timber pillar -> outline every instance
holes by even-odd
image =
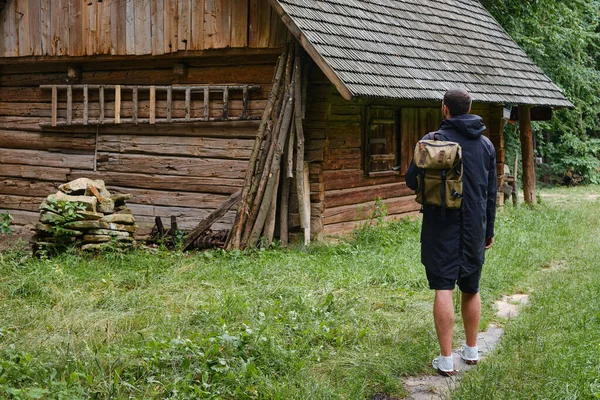
[[[520,136],[522,155],[523,181],[524,200],[526,204],[531,204],[535,205],[537,203],[536,192],[536,183],[534,161],[533,136],[531,124],[530,106],[519,105],[519,114]]]

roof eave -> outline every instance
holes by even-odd
[[[284,10],[277,0],[269,0],[269,2],[280,17],[292,35],[296,38],[307,53],[336,88],[344,99],[351,101],[353,99],[353,95],[337,74],[325,60],[306,37],[291,18]]]

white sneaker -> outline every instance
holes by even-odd
[[[469,365],[475,365],[478,363],[479,359],[478,347],[477,346],[473,347],[470,347],[466,345],[464,345],[464,346],[460,353],[461,357],[466,364]]]
[[[445,376],[452,376],[456,374],[456,372],[454,369],[452,356],[448,357],[444,357],[440,355],[432,361],[432,365],[434,369],[436,369],[439,374]]]

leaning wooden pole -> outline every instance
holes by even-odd
[[[205,232],[211,225],[219,219],[234,205],[240,200],[241,195],[241,191],[239,190],[231,195],[218,209],[213,212],[198,224],[186,238],[183,244],[183,251],[189,248],[195,240],[199,238],[201,234]]]
[[[273,83],[255,141],[246,173],[243,187],[241,195],[241,200],[238,212],[230,235],[230,239],[227,245],[227,249],[238,249],[240,245],[243,221],[248,208],[248,196],[252,181],[255,173],[257,160],[261,149],[264,134],[276,101],[285,68],[289,50],[287,46],[283,52],[278,61],[275,74],[273,79]]]
[[[294,116],[296,139],[296,184],[299,212],[301,228],[303,228],[304,234],[304,242],[306,246],[310,241],[310,200],[307,202],[306,198],[310,198],[309,193],[305,193],[310,190],[305,184],[305,178],[304,145],[304,136],[302,116],[302,65],[301,46],[297,42],[295,56],[296,58],[294,71],[295,77],[295,100],[297,105]]]
[[[294,79],[292,79],[291,88],[285,100],[285,104],[282,117],[279,131],[277,134],[278,138],[268,174],[269,179],[264,194],[264,198],[259,207],[259,211],[248,241],[248,246],[256,246],[261,233],[264,227],[265,222],[271,208],[276,206],[276,203],[272,205],[272,199],[276,198],[274,194],[279,182],[279,173],[281,166],[281,158],[291,124],[293,122],[294,102]]]
[[[519,114],[520,136],[522,153],[523,183],[524,200],[526,204],[537,205],[536,190],[536,183],[534,161],[533,136],[531,124],[530,106],[519,105]]]

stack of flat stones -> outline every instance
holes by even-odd
[[[37,245],[46,245],[53,242],[53,225],[63,223],[61,231],[63,235],[72,236],[74,241],[82,244],[82,250],[100,250],[107,247],[127,248],[132,246],[135,242],[134,238],[136,229],[135,219],[131,211],[127,206],[126,201],[131,198],[131,194],[112,194],[106,189],[104,181],[80,178],[60,186],[57,193],[49,195],[40,206],[40,221],[35,227],[36,234],[34,238]],[[64,200],[82,205],[86,211],[77,211],[77,220],[65,223],[65,219],[63,215],[58,214],[52,205],[61,200]]]

